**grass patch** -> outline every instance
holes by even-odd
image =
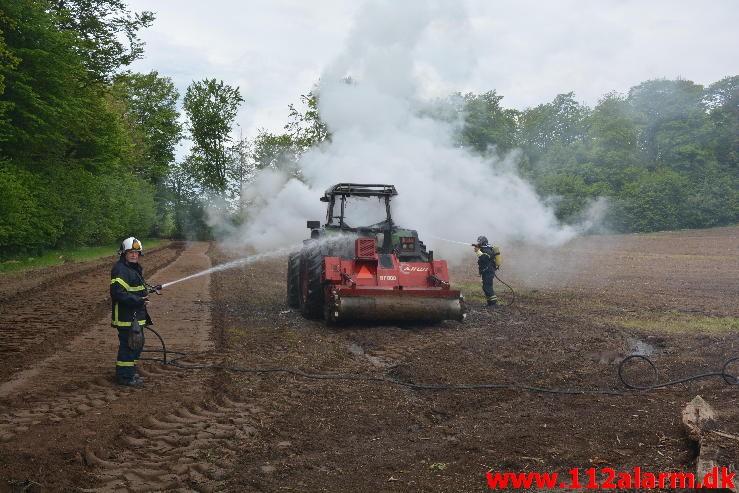
[[[288,329],[283,332],[282,337],[285,341],[289,342],[292,345],[298,345],[301,341],[302,343],[301,336],[294,331],[290,329]]]
[[[461,283],[459,284],[455,283],[450,287],[453,289],[459,290],[464,296],[466,300],[483,301],[486,299],[482,291],[480,283]]]
[[[467,301],[486,302],[486,297],[484,293],[480,282],[474,283],[456,283],[452,284],[452,289],[460,290]],[[551,292],[535,289],[518,289],[514,286],[516,302],[525,304],[525,301],[548,300],[556,298]],[[495,293],[502,302],[509,301],[513,296],[510,289],[495,279],[493,285]],[[560,299],[568,299],[561,292]]]
[[[710,317],[693,315],[681,312],[667,312],[669,313],[658,314],[652,318],[634,318],[614,320],[614,322],[624,327],[639,330],[654,332],[685,333],[689,332],[718,333],[734,331],[739,331],[739,318],[735,317]]]
[[[247,328],[239,327],[231,327],[226,329],[227,334],[229,338],[238,339],[242,339],[246,337],[248,332]]]
[[[626,328],[652,333],[658,332],[677,333],[722,333],[732,331],[739,331],[739,317],[713,317],[688,313],[677,310],[671,310],[664,312],[646,310],[635,307],[625,307],[595,299],[589,299],[578,297],[575,300],[580,313],[592,321],[620,326]],[[531,293],[527,296],[535,298],[542,293]],[[539,297],[542,301],[548,296]]]
[[[451,288],[452,289],[456,289],[462,291],[472,290],[477,289],[481,289],[481,283],[477,282],[479,283],[452,283]]]
[[[36,257],[18,256],[0,263],[0,273],[14,272],[56,265],[60,265],[66,262],[75,262],[115,256],[119,245],[117,244],[94,247],[82,247],[71,249],[52,250],[46,252],[42,255]],[[163,241],[159,239],[147,239],[142,241],[147,249],[153,248],[159,245]]]
[[[226,346],[231,349],[236,349],[243,346],[245,343],[245,341],[249,335],[249,330],[244,327],[237,327],[233,326],[225,329],[226,335]]]

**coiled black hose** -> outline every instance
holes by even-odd
[[[728,358],[719,372],[709,372],[690,376],[676,380],[646,385],[639,385],[629,382],[624,376],[624,369],[627,362],[632,361],[639,360],[647,362],[653,374],[655,383],[658,377],[657,369],[654,363],[645,355],[634,354],[626,357],[619,365],[618,371],[619,379],[627,388],[637,390],[651,390],[680,384],[695,380],[713,377],[721,377],[729,385],[739,385],[739,378],[729,373],[728,371],[731,364],[739,360],[739,356]]]

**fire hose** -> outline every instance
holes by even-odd
[[[511,292],[512,296],[511,301],[506,305],[509,306],[513,306],[516,300],[516,293],[514,289],[508,284],[506,282],[499,278],[496,271],[493,276],[500,282],[506,286],[508,287]]]
[[[331,375],[311,373],[292,368],[247,368],[221,364],[183,364],[181,361],[188,357],[187,353],[167,349],[164,340],[159,333],[150,327],[146,326],[160,341],[161,349],[142,350],[146,353],[161,353],[162,357],[142,357],[141,360],[159,361],[166,365],[188,370],[201,369],[212,369],[244,373],[266,374],[283,373],[314,380],[380,382],[421,391],[505,390],[526,391],[537,393],[572,395],[606,395],[617,396],[628,395],[624,391],[604,389],[564,389],[537,387],[521,383],[462,384],[456,385],[421,384],[396,379],[385,376],[357,375]],[[732,364],[739,362],[739,356],[731,357],[725,361],[720,371],[698,374],[671,381],[640,385],[631,382],[623,375],[626,362],[640,360],[647,362],[656,380],[657,376],[657,366],[645,355],[630,355],[620,362],[618,370],[619,379],[626,388],[635,391],[647,391],[676,385],[696,380],[720,376],[729,385],[739,385],[739,377],[728,373]]]

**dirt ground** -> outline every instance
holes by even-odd
[[[697,448],[681,426],[681,410],[699,394],[718,412],[716,430],[728,436],[720,451],[724,467],[739,471],[739,388],[716,375],[652,391],[629,391],[618,378],[619,362],[630,353],[648,354],[657,367],[659,382],[720,371],[725,361],[739,354],[739,227],[700,231],[580,238],[558,249],[503,245],[504,265],[498,276],[516,289],[516,297],[495,281],[505,306],[493,311],[484,306],[471,252],[469,264],[452,268],[452,282],[466,294],[469,315],[465,321],[422,325],[367,324],[333,327],[304,319],[285,302],[286,257],[282,256],[227,269],[170,286],[150,304],[150,312],[168,350],[188,353],[182,364],[230,366],[245,369],[288,369],[326,376],[376,376],[429,385],[509,385],[503,389],[424,391],[379,381],[304,378],[293,373],[182,369],[152,361],[140,362],[146,382],[142,389],[119,388],[113,379],[117,338],[109,323],[108,282],[114,257],[0,277],[0,491],[487,491],[486,472],[561,472],[610,467],[618,471],[694,471]],[[215,244],[174,242],[148,252],[142,260],[150,283],[165,283],[244,256]],[[635,383],[649,382],[646,364],[632,361],[625,373]],[[588,390],[582,395],[534,391],[525,388]],[[159,341],[149,332],[147,348],[161,347]],[[725,368],[730,375],[739,375],[739,361]]]

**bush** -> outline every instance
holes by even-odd
[[[38,254],[46,249],[107,244],[115,243],[122,237],[131,235],[146,236],[152,229],[156,217],[153,186],[130,172],[121,171],[108,174],[96,174],[81,168],[73,168],[63,163],[50,167],[46,173],[32,173],[5,162],[0,162],[0,209],[5,212],[0,217],[0,239],[1,257],[6,258],[25,253]]]
[[[638,180],[625,186],[622,194],[615,202],[610,212],[610,222],[618,231],[627,232],[647,232],[661,230],[671,230],[683,228],[686,224],[688,182],[685,177],[675,172],[666,170],[653,173],[646,173]]]
[[[54,203],[54,199],[49,196],[50,190],[44,180],[5,161],[0,161],[0,208],[3,212],[0,216],[0,258],[8,258],[15,255],[27,253],[36,254],[57,241],[63,230],[63,224],[59,217],[50,212],[49,205]]]

